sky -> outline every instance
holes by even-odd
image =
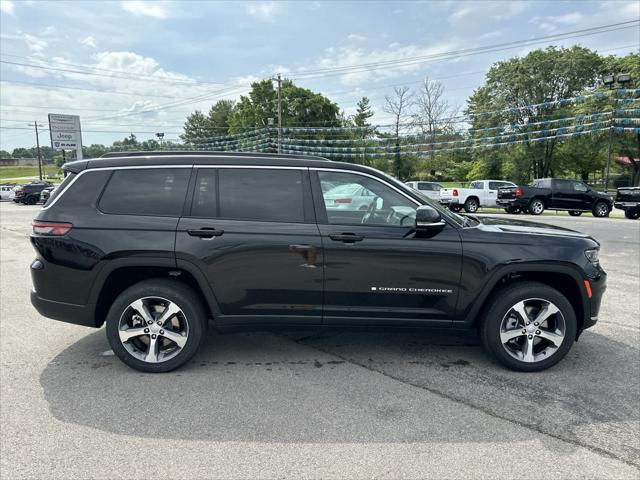
[[[419,2],[257,1],[214,2],[198,1],[58,1],[0,0],[0,150],[35,146],[35,134],[27,125],[36,121],[44,125],[43,144],[48,144],[47,113],[80,114],[84,145],[98,143],[109,144],[133,132],[140,141],[154,137],[155,132],[165,132],[165,139],[178,139],[185,117],[195,109],[206,110],[221,98],[235,99],[249,91],[251,82],[281,74],[299,85],[325,94],[348,115],[353,113],[359,97],[368,96],[375,112],[372,123],[383,124],[391,119],[383,111],[384,97],[397,85],[417,89],[426,76],[443,82],[448,103],[462,107],[471,93],[483,84],[484,73],[495,62],[551,45],[568,46],[579,44],[606,54],[623,55],[640,49],[639,26],[560,40],[542,39],[525,46],[499,47],[487,52],[462,55],[449,52],[514,42],[640,19],[640,1],[423,1]],[[379,64],[415,58],[402,64]],[[376,68],[346,67],[375,64]]]

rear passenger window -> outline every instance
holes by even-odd
[[[218,170],[219,180],[219,195],[218,199],[219,217],[230,219],[241,219],[262,221],[293,222],[301,223],[305,221],[304,211],[305,197],[303,190],[303,175],[301,170],[273,169],[225,169]]]
[[[115,170],[112,175],[99,202],[99,209],[105,213],[162,216],[181,216],[191,170],[187,168],[182,169],[156,168],[152,169],[129,169]]]

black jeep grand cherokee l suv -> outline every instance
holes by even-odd
[[[456,215],[392,178],[371,168],[317,158],[265,154],[199,153],[146,153],[72,162],[64,166],[68,175],[34,220],[31,241],[38,255],[31,265],[33,282],[32,303],[43,316],[92,327],[106,323],[107,337],[116,355],[130,367],[149,372],[171,371],[188,361],[200,346],[210,317],[220,331],[249,326],[254,329],[345,326],[419,326],[478,329],[486,349],[508,368],[525,371],[545,370],[563,358],[583,330],[595,324],[607,276],[598,264],[599,243],[586,235],[561,228],[515,220]]]

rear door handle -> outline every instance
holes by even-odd
[[[224,230],[218,230],[214,228],[208,227],[204,227],[199,229],[190,229],[186,232],[191,236],[203,238],[211,238],[215,237],[220,236],[224,233]]]
[[[347,243],[353,243],[361,241],[364,239],[364,236],[351,233],[343,233],[339,234],[330,234],[329,237],[332,240],[337,241],[341,241]]]

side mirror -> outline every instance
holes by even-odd
[[[416,230],[424,230],[436,227],[442,227],[447,224],[443,221],[439,212],[430,206],[426,205],[422,205],[417,208],[416,213]]]

